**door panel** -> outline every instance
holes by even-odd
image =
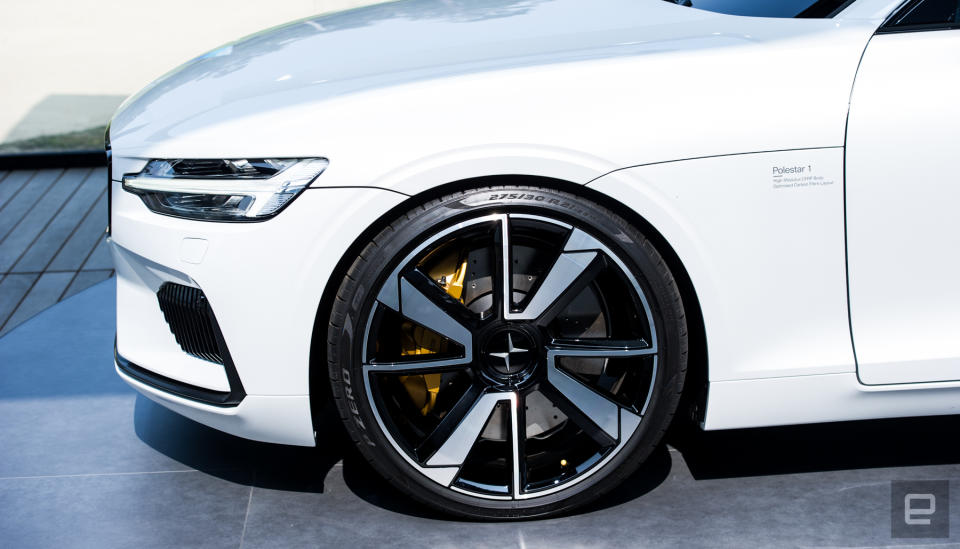
[[[865,385],[960,380],[960,30],[931,31],[877,35],[872,39],[864,55],[852,95],[847,140],[846,189],[851,326],[860,379]]]

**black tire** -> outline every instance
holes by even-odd
[[[540,517],[566,512],[595,499],[620,484],[643,463],[659,443],[677,408],[687,368],[687,325],[681,295],[666,262],[649,239],[615,213],[585,198],[552,189],[510,185],[466,190],[431,200],[392,220],[363,249],[348,270],[338,290],[329,322],[327,346],[328,366],[334,400],[348,432],[362,454],[379,473],[405,493],[438,511],[461,517],[498,520]],[[616,439],[617,447],[598,446],[608,452],[602,460],[594,461],[588,473],[572,473],[563,468],[554,481],[566,487],[548,495],[517,500],[522,491],[533,485],[515,481],[506,488],[514,499],[491,499],[478,492],[457,491],[427,477],[411,463],[422,465],[414,451],[406,451],[397,427],[382,428],[394,412],[381,396],[375,403],[368,396],[388,382],[364,369],[362,362],[371,345],[364,349],[364,338],[374,321],[370,316],[385,306],[377,300],[380,289],[393,287],[385,283],[417,246],[446,227],[489,214],[508,214],[515,216],[502,223],[512,231],[519,214],[536,215],[567,224],[597,239],[619,260],[619,264],[601,251],[591,258],[618,273],[627,268],[624,279],[643,292],[639,299],[652,323],[647,327],[635,312],[631,321],[650,330],[654,353],[628,360],[652,360],[653,368],[646,385],[638,383],[636,392],[646,391],[642,412],[639,400],[620,400],[618,419],[621,431],[629,412],[642,417],[628,440]],[[524,476],[531,472],[530,454],[519,454],[519,439],[527,453],[531,428],[526,418],[529,404],[511,409],[507,401],[500,401],[493,410],[504,408],[498,428],[504,439],[491,438],[488,447],[506,448],[512,436],[514,453],[505,457],[504,468],[524,469]],[[474,353],[474,361],[461,377],[489,382],[487,373],[477,373],[481,363],[488,369],[497,354],[481,349]],[[542,437],[547,441],[565,429],[576,434],[562,440],[590,440],[586,434],[589,429],[575,425],[576,409],[565,421]],[[502,294],[507,309],[516,298],[514,282],[517,273],[507,270],[502,280],[510,280],[511,288]],[[517,358],[518,362],[528,361],[524,375],[535,376],[541,367],[540,351],[533,358]],[[509,373],[511,353],[522,353],[510,338],[504,368]],[[608,303],[600,312],[608,325],[614,325],[609,307],[620,306]],[[604,361],[600,375],[605,375],[614,358],[599,358]],[[510,419],[523,420],[524,428],[504,426]],[[492,411],[482,433],[486,436],[496,415]],[[560,296],[572,295],[576,292],[562,286]],[[479,436],[469,450],[468,459],[472,459]],[[601,286],[590,286],[596,294],[603,298]],[[610,392],[606,399],[621,398],[619,393]],[[390,402],[403,400],[390,392]],[[625,393],[626,381],[615,386]],[[513,380],[502,382],[498,376],[497,383],[527,383]],[[438,421],[454,414],[451,408]],[[497,300],[495,284],[490,299]],[[508,339],[519,332],[507,330]],[[491,266],[490,281],[497,276]],[[531,296],[538,291],[535,286],[528,291]],[[555,454],[543,453],[542,461]],[[492,469],[494,461],[487,461],[485,466]],[[465,475],[465,465],[456,474]],[[562,251],[558,254],[587,253]],[[506,255],[509,264],[515,255]],[[529,403],[529,394],[520,398]],[[390,328],[377,328],[387,334]],[[552,390],[546,382],[543,391]],[[380,352],[379,338],[375,352]],[[497,304],[490,306],[497,313]],[[605,329],[608,336],[614,329]]]

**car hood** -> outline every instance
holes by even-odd
[[[270,103],[278,108],[322,100],[349,93],[467,73],[638,54],[638,50],[659,51],[691,47],[691,41],[700,40],[714,47],[721,41],[734,42],[753,39],[742,35],[718,32],[717,19],[729,22],[751,18],[722,16],[657,0],[496,0],[411,0],[389,3],[301,20],[255,34],[195,58],[164,76],[123,104],[112,122],[111,139],[142,144],[170,139],[208,123],[214,111],[243,112],[245,101],[256,98],[257,110]]]

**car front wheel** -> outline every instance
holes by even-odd
[[[415,207],[386,226],[355,258],[339,288],[329,323],[327,354],[333,393],[342,419],[363,456],[382,474],[415,499],[444,512],[468,518],[503,519],[543,516],[566,511],[600,496],[630,475],[658,444],[675,411],[683,385],[687,356],[686,319],[675,279],[652,242],[618,215],[585,198],[559,191],[527,186],[505,186],[462,191]]]

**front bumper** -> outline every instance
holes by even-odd
[[[310,402],[310,354],[319,303],[333,269],[363,231],[405,197],[378,189],[338,188],[312,188],[305,191],[277,217],[261,223],[222,223],[193,221],[159,215],[148,210],[139,197],[124,191],[119,181],[112,181],[112,247],[117,270],[117,371],[123,379],[146,396],[190,418],[238,436],[264,441],[303,445],[315,444]],[[158,304],[157,291],[166,282],[202,289],[214,312],[233,368],[187,354],[176,340]],[[214,403],[203,396],[233,394],[237,385],[243,386],[242,398]]]
[[[205,425],[241,437],[259,441],[306,446],[316,445],[312,423],[309,396],[264,396],[248,395],[235,407],[216,407],[199,403],[156,388],[131,377],[117,366],[117,373],[126,382],[145,396],[171,410]]]
[[[114,357],[116,368],[128,378],[134,379],[142,384],[150,386],[157,390],[199,403],[226,408],[238,406],[246,396],[240,384],[236,382],[231,383],[231,391],[215,391],[198,387],[163,376],[133,363],[118,354],[115,345]],[[230,373],[227,377],[236,377],[235,371]],[[233,365],[225,365],[226,368]]]

